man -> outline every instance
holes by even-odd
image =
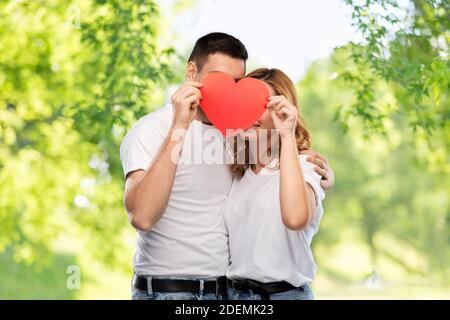
[[[129,131],[122,142],[120,153],[126,179],[124,201],[130,222],[138,231],[136,252],[133,263],[135,273],[132,286],[133,299],[223,299],[226,295],[225,270],[229,262],[227,235],[221,211],[232,182],[231,175],[226,163],[199,164],[181,160],[194,156],[195,148],[186,147],[192,141],[186,137],[196,137],[195,132],[215,131],[216,136],[211,143],[217,148],[223,148],[223,138],[218,130],[214,130],[200,107],[202,81],[211,72],[223,72],[238,80],[245,76],[245,66],[248,56],[246,48],[238,39],[223,33],[211,33],[198,39],[189,58],[186,71],[186,82],[171,96],[171,103],[139,119]],[[323,188],[329,188],[333,183],[333,174],[325,159],[314,153],[311,161],[318,165],[317,172],[324,177]],[[210,145],[200,144],[200,151]],[[201,135],[196,139],[205,139],[205,135]]]

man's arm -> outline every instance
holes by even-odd
[[[322,155],[312,150],[304,150],[299,153],[310,156],[306,160],[316,165],[314,169],[316,173],[323,177],[322,178],[320,184],[325,191],[331,189],[334,184],[335,176],[333,171],[327,159]]]
[[[129,216],[130,223],[137,229],[144,231],[149,230],[161,217],[167,206],[174,180],[179,156],[184,139],[182,136],[177,142],[172,139],[173,129],[169,134],[167,140],[163,145],[153,164],[146,170],[139,170],[131,172],[127,177],[125,185],[124,203]]]
[[[172,126],[167,137],[154,161],[147,170],[137,170],[128,174],[126,178],[124,198],[124,204],[129,216],[130,223],[137,229],[143,231],[149,230],[161,217],[166,209],[174,182],[177,166],[180,156],[186,132],[194,117],[201,95],[198,89],[203,84],[195,82],[187,82],[176,91],[172,97],[172,104],[174,108],[174,118]]]

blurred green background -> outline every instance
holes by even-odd
[[[161,14],[157,2],[145,0],[127,1],[24,1],[0,1],[0,299],[129,299],[135,232],[128,223],[122,202],[124,184],[119,156],[119,145],[126,131],[135,120],[162,105],[168,96],[167,88],[182,82],[187,52],[178,52],[163,38],[170,20]],[[450,128],[448,47],[450,38],[449,1],[409,1],[407,13],[400,14],[397,1],[374,0],[360,1],[345,0],[355,29],[362,34],[362,43],[349,43],[334,49],[330,56],[313,63],[298,84],[301,110],[312,136],[313,148],[327,156],[336,174],[336,185],[327,194],[321,229],[312,244],[319,271],[313,285],[317,299],[450,299],[450,211],[449,154]],[[80,287],[69,286],[72,265],[81,271]],[[174,14],[195,4],[191,1],[173,1]],[[250,60],[248,69],[258,65]]]

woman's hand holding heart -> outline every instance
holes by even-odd
[[[267,108],[268,108],[276,129],[278,129],[281,138],[290,138],[295,137],[295,130],[297,122],[298,114],[297,108],[289,102],[287,98],[283,96],[272,96],[268,98],[269,102],[268,101]]]
[[[199,89],[204,85],[201,83],[192,81],[188,81],[178,88],[176,92],[172,95],[171,100],[174,110],[173,127],[178,128],[187,129],[194,118],[200,101],[202,97],[200,90]]]

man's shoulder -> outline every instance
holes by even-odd
[[[152,112],[151,112],[137,120],[130,129],[128,133],[131,133],[139,135],[146,134],[150,134],[153,132],[163,133],[169,130],[170,126],[172,122],[172,107],[170,103],[168,103],[160,108]]]
[[[152,148],[158,148],[161,143],[163,142],[169,131],[172,121],[172,108],[171,104],[167,104],[162,107],[148,114],[137,120],[127,132],[121,143],[120,150],[121,154],[132,147],[138,145],[145,149]]]
[[[146,128],[154,126],[170,126],[172,119],[172,115],[173,113],[171,104],[169,102],[163,106],[151,112],[137,120],[132,127],[146,127]]]
[[[135,122],[123,139],[120,146],[120,157],[123,165],[125,176],[130,172],[139,169],[146,169],[157,152],[161,144],[164,140],[170,128],[172,120],[172,108],[170,104],[162,107],[157,110],[146,115]]]

